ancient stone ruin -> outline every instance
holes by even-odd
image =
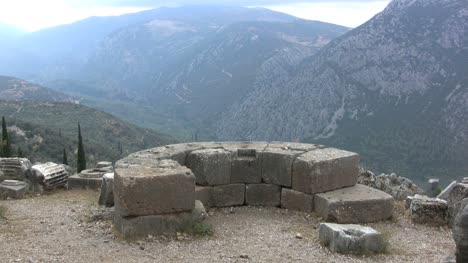
[[[28,173],[29,172],[32,165],[30,161],[28,159],[22,158],[0,158],[0,170],[3,174],[2,178],[0,178],[0,181],[8,179],[21,181],[25,179],[27,177]]]
[[[43,188],[43,190],[47,190],[51,190],[66,185],[68,181],[69,175],[68,171],[61,165],[51,162],[47,162],[49,163],[37,164],[31,167],[31,176],[28,178],[32,188],[35,189]],[[34,190],[37,192],[42,190],[42,189],[38,190]]]
[[[125,238],[133,238],[174,232],[183,228],[194,224],[203,218],[204,207],[222,207],[247,205],[260,206],[276,206],[288,209],[309,212],[315,211],[328,221],[352,223],[364,223],[389,219],[393,212],[393,198],[388,194],[366,186],[356,184],[359,172],[359,156],[355,153],[313,144],[273,142],[211,142],[169,145],[135,153],[117,162],[115,168],[113,192],[115,204],[114,224],[117,231]]]
[[[113,167],[111,162],[103,161],[102,162],[98,162],[95,168],[87,169],[82,171],[78,174],[71,176],[68,181],[68,187],[71,188],[96,189],[100,189],[103,179],[103,176],[108,173],[113,173]]]

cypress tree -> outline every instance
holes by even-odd
[[[68,165],[68,160],[66,150],[67,149],[63,148],[63,159],[62,163],[66,165]]]
[[[2,148],[2,156],[5,157],[11,157],[12,153],[10,139],[9,135],[7,130],[6,123],[4,116],[2,116],[2,143],[1,141]]]
[[[84,170],[86,169],[86,161],[84,149],[82,139],[80,124],[78,124],[78,143],[77,162],[77,172],[79,173]]]

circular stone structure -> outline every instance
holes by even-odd
[[[203,218],[204,207],[222,207],[247,205],[260,206],[273,206],[306,212],[314,212],[314,195],[355,186],[357,181],[359,170],[359,156],[355,153],[313,144],[278,142],[205,142],[168,145],[134,153],[119,161],[115,165],[114,189],[115,211],[114,224],[117,231],[125,238],[172,233],[194,224]],[[384,194],[370,201],[375,205],[382,198],[383,202],[388,202],[389,195]],[[322,210],[328,211],[326,202],[320,202]],[[367,223],[366,219],[358,218],[359,222],[348,220],[353,223]],[[362,206],[365,210],[365,200],[361,200]],[[353,188],[347,191],[362,190]],[[369,222],[377,220],[371,218]]]

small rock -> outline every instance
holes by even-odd
[[[249,259],[249,256],[247,254],[243,254],[239,256],[241,257],[239,258],[245,259]]]
[[[302,234],[301,233],[297,233],[295,237],[297,239],[303,239],[304,238]]]

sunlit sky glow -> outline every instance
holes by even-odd
[[[110,16],[136,12],[163,6],[177,6],[187,4],[222,4],[246,6],[259,6],[286,13],[299,17],[312,20],[317,20],[352,27],[358,26],[366,21],[379,12],[383,10],[390,0],[337,0],[327,1],[323,0],[301,1],[260,0],[256,1],[232,0],[223,1],[205,0],[193,1],[181,0],[177,1],[145,0],[99,0],[95,1],[85,0],[0,0],[0,22],[10,24],[28,31],[33,31],[57,25],[71,23],[92,16]]]

